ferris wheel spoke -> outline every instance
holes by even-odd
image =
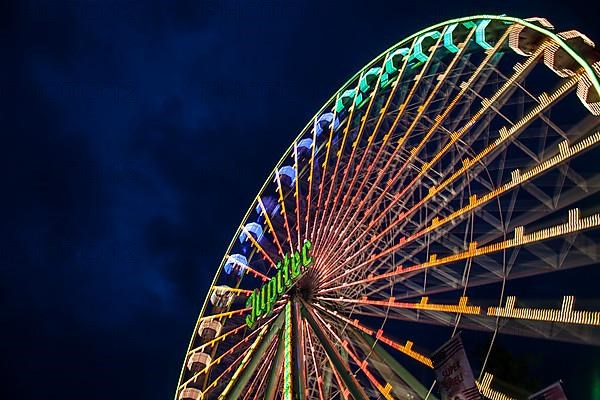
[[[399,220],[409,221],[408,217],[410,213],[414,212],[418,207],[426,203],[425,200],[429,199],[433,196],[429,195],[420,202],[417,203],[414,207],[410,209],[404,210],[399,214]],[[391,229],[396,227],[396,224],[390,224],[385,228],[384,228],[383,232],[379,233],[377,237],[371,239],[372,242],[376,241],[380,237],[390,231]],[[363,251],[369,247],[368,245],[362,248],[357,252],[359,253]],[[439,192],[438,187],[434,187],[435,193],[431,194],[436,194]],[[406,221],[402,223],[406,226]],[[444,205],[446,208],[447,206],[445,203]],[[418,227],[420,225],[415,225]],[[345,260],[348,262],[349,260]],[[447,203],[448,199],[446,202]]]
[[[484,157],[489,155],[496,149],[508,142],[512,137],[518,135],[535,118],[555,101],[556,101],[566,94],[569,90],[573,88],[577,81],[576,77],[570,79],[550,95],[543,94],[540,98],[540,103],[535,107],[522,119],[518,121],[509,129],[505,127],[500,130],[500,137],[490,145],[471,159],[463,160],[463,166],[455,172],[445,181],[438,187],[433,186],[429,188],[428,196],[431,198],[438,193],[449,183],[461,176],[473,166],[477,165]],[[390,204],[375,220],[379,221],[403,195],[407,187],[398,193]],[[363,251],[369,247],[368,245],[363,247],[353,255],[347,258],[339,267],[342,268],[349,263]],[[445,146],[448,148],[459,139],[460,134],[458,134]],[[402,212],[398,219],[398,223],[404,223],[407,214]],[[419,179],[423,175],[426,167],[412,180],[411,185]],[[439,156],[440,152],[435,156],[433,161],[427,164],[428,168]],[[519,184],[520,179],[519,174],[512,178]],[[568,147],[568,143],[563,145],[563,153]],[[366,234],[363,231],[355,242]],[[365,232],[369,232],[368,228]]]
[[[313,371],[315,383],[312,385],[307,386],[312,389],[316,386],[320,400],[325,400],[324,390],[322,384],[323,384],[323,380],[319,372],[319,368],[315,354],[315,346],[313,345],[312,336],[309,331],[308,322],[304,321],[306,336],[307,340],[306,342],[312,362]],[[307,378],[313,374],[307,374]]]
[[[448,77],[450,72],[461,58],[467,46],[463,44],[451,60],[447,65],[443,73],[437,75],[437,82],[427,97],[419,108],[418,113],[408,130],[411,131],[418,122],[425,111],[429,108],[433,101],[438,95],[440,89]],[[470,40],[476,29],[471,29],[464,42],[466,45]],[[335,229],[329,235],[335,239],[338,239],[337,234],[339,233],[339,229]],[[338,219],[336,218],[333,225],[334,227],[343,226],[348,222],[343,220],[338,226],[335,222]],[[361,127],[360,132],[362,132],[366,119],[366,115]],[[346,190],[346,195],[351,192],[352,186]],[[355,143],[354,149],[358,148],[358,143]],[[432,60],[434,57],[434,53],[429,56]],[[357,199],[353,199],[351,203],[355,203]],[[356,196],[360,196],[360,192],[357,192]],[[357,140],[359,140],[360,134]],[[406,133],[408,136],[409,132]]]
[[[481,208],[485,202],[496,198],[512,189],[511,204],[504,219],[503,226],[515,225],[511,220],[511,216],[518,188],[529,181],[543,174],[555,166],[568,162],[571,158],[591,149],[597,140],[598,132],[582,139],[571,148],[558,146],[559,150],[555,155],[540,163],[528,169],[523,175],[519,174],[516,179],[498,187],[494,192],[490,192],[480,197],[470,198],[470,204],[440,219],[431,219],[425,222],[430,224],[427,228],[411,236],[402,236],[399,241],[404,241],[404,245],[410,244],[414,238],[418,243],[418,237],[424,234],[433,235],[430,240],[434,241],[443,236],[447,237],[450,233],[449,229],[444,229],[444,225],[451,220],[456,222],[456,218],[462,218]],[[584,197],[593,195],[597,189],[596,177],[585,182],[591,189],[586,191],[581,191],[577,188],[567,190],[555,195],[554,198],[552,211],[560,210]],[[542,204],[542,209],[531,208],[531,212],[523,215],[526,219],[518,218],[516,225],[524,225],[534,221],[540,215],[547,214],[547,206]],[[495,221],[488,233],[476,240],[479,244],[486,244],[504,233],[504,229],[494,229],[499,225]],[[396,244],[393,251],[383,250],[382,253],[390,253],[385,257],[389,257],[404,246]],[[414,255],[425,249],[426,242],[422,243],[409,254]],[[398,263],[402,263],[413,258],[406,254]],[[371,254],[372,259],[382,258]],[[455,245],[460,245],[460,241],[455,241]],[[570,193],[576,190],[575,197]],[[400,236],[403,230],[399,229]]]
[[[202,392],[202,397],[198,398],[202,398],[205,396],[217,387],[217,386],[221,381],[225,380],[226,376],[232,372],[237,365],[241,362],[245,355],[242,353],[234,360],[229,365],[225,370],[206,387]]]
[[[440,129],[450,136],[457,127],[469,109],[472,100],[463,101],[464,104],[458,116],[449,122],[451,127],[447,128],[442,125],[438,125]],[[467,138],[462,141],[467,145],[471,145],[485,130],[489,133],[489,128],[490,116],[487,116],[485,121]],[[473,84],[476,91],[480,91],[489,78],[489,76],[494,69],[490,68],[481,72],[482,78]],[[445,171],[452,171],[457,163],[461,160],[467,150],[466,145],[464,150],[458,151],[445,169]],[[413,186],[409,191],[409,195],[413,196],[416,190],[421,187]],[[448,209],[448,202],[454,198],[452,196],[447,198],[444,205],[444,209]],[[491,65],[497,63],[500,57],[490,59],[489,64]],[[431,124],[435,124],[434,120],[425,115],[424,118]],[[444,174],[431,169],[437,176],[443,177]],[[434,155],[441,150],[441,146],[434,151]],[[504,104],[506,100],[499,100],[496,104],[500,103]],[[429,176],[429,174],[424,175],[435,182],[434,178]],[[433,215],[442,210],[441,208],[434,211]],[[401,233],[402,229],[398,229],[397,234]],[[477,179],[479,175],[474,175],[473,178]],[[453,84],[457,89],[458,87],[454,82]],[[405,211],[401,208],[400,212]],[[459,189],[464,189],[464,186]]]
[[[325,331],[326,328],[331,333],[331,329],[314,310],[309,309],[304,303],[301,309],[303,316],[311,328],[313,333],[319,338],[321,346],[323,347],[332,366],[332,368],[355,399],[369,399],[361,386],[346,365],[335,345],[331,340],[329,336]]]
[[[202,369],[192,375],[189,379],[185,381],[180,385],[180,389],[182,389],[202,375],[206,373],[210,370],[212,366],[219,364],[225,357],[233,354],[244,346],[248,344],[248,341],[258,334],[260,332],[263,330],[257,330],[246,337],[243,341],[239,342],[233,346],[214,360],[213,360]],[[216,386],[218,379],[212,382]],[[264,325],[264,329],[266,329],[268,325]],[[263,336],[259,336],[259,338]]]
[[[327,358],[329,362],[330,367],[332,370],[337,383],[337,390],[341,398],[345,400],[350,400],[350,391],[345,385],[336,369],[335,369],[331,360],[328,355]],[[331,397],[335,399],[335,395]]]
[[[345,204],[351,197],[351,193],[356,181],[359,176],[365,161],[370,153],[369,150],[373,144],[392,101],[400,85],[398,83],[402,78],[407,65],[409,57],[404,55],[403,61],[395,81],[392,85],[392,87],[387,96],[385,103],[379,112],[375,125],[367,139],[367,148],[362,150],[362,156],[359,164],[355,169],[352,180],[349,186],[345,191],[342,203],[332,225],[337,226],[338,219],[341,212],[346,209]],[[367,110],[361,121],[361,124],[357,138],[353,146],[353,153],[360,145],[360,137],[367,123],[371,108],[380,84],[383,72],[387,69],[388,62],[393,64],[393,58],[394,54],[389,52],[383,60],[383,65],[377,79],[375,86],[374,92],[371,96]],[[373,167],[381,155],[384,147],[390,135],[389,131],[383,138],[383,144],[378,151],[374,161],[367,168],[367,176],[371,174]],[[356,193],[360,193],[367,179],[366,175]],[[413,39],[408,51],[408,55],[412,52],[415,41]],[[346,175],[351,166],[351,163],[347,163],[345,174]],[[344,214],[344,220],[347,214]]]
[[[320,234],[319,231],[322,227],[316,222],[322,212],[322,201],[325,190],[325,179],[327,175],[327,167],[328,167],[333,138],[336,127],[337,115],[337,109],[335,106],[332,113],[333,116],[329,131],[329,137],[325,146],[325,154],[319,181],[319,186],[318,190],[317,203],[313,217],[313,221],[311,233],[311,242],[316,243],[316,237]],[[337,104],[340,100],[338,95],[334,104]],[[315,252],[318,252],[318,248],[315,248]],[[313,184],[312,178],[310,184]]]
[[[490,307],[486,310],[479,306],[467,305],[468,297],[461,296],[457,304],[437,304],[429,302],[429,297],[424,296],[419,303],[396,302],[393,297],[384,300],[368,299],[357,299],[322,297],[317,297],[318,300],[347,304],[356,304],[374,309],[368,306],[383,307],[390,309],[401,309],[412,310],[416,313],[422,311],[473,315],[477,316],[498,317],[509,319],[515,319],[579,325],[600,326],[600,311],[574,310],[574,296],[564,296],[560,309],[542,308],[515,308],[516,296],[507,296],[505,307]],[[384,318],[387,313],[381,312],[380,316]]]
[[[351,333],[356,345],[361,348],[363,352],[368,353],[371,363],[378,372],[387,382],[391,383],[392,390],[398,398],[428,398],[431,400],[437,400],[437,397],[431,394],[428,395],[428,389],[392,356],[377,340],[357,329],[352,327]]]
[[[279,170],[275,169],[275,180],[277,185],[278,197],[278,202],[281,208],[281,213],[283,216],[283,221],[285,229],[287,236],[287,241],[290,247],[290,250],[293,254],[294,246],[292,240],[291,230],[290,226],[288,222],[288,212],[286,211],[285,200],[285,196],[283,192]],[[297,172],[296,170],[296,175],[295,179],[298,180]],[[275,263],[271,264],[276,268]]]
[[[388,318],[448,327],[457,327],[463,329],[486,331],[512,335],[542,338],[563,341],[596,345],[600,344],[600,315],[599,311],[573,310],[574,296],[564,296],[561,308],[539,308],[515,307],[515,296],[508,296],[504,307],[490,307],[480,313],[461,313],[459,321],[454,313],[433,309],[401,309],[395,308],[392,313],[387,314]],[[366,306],[354,310],[355,314],[373,317],[377,316],[381,317],[381,313],[374,306]]]
[[[543,174],[552,168],[571,159],[596,146],[600,140],[600,132],[597,132],[570,146],[564,142],[560,142],[555,155],[522,173],[514,173],[511,180],[490,192],[477,196],[471,196],[467,205],[442,218],[433,218],[429,226],[408,236],[402,236],[397,244],[387,248],[376,254],[371,256],[364,262],[354,267],[356,269],[364,268],[376,261],[385,258],[414,241],[428,234],[437,232],[437,237],[445,236],[449,233],[443,229],[446,224],[455,224],[457,220],[469,215],[469,213],[475,212],[491,201]],[[440,190],[436,188],[435,192],[431,192],[422,200],[403,214],[404,219],[427,198],[431,198],[432,194]],[[368,243],[356,252],[358,253],[372,245]],[[336,280],[332,280],[322,286],[324,287],[330,286]],[[414,250],[412,254],[422,251],[421,247]],[[377,235],[372,241],[379,240],[382,235]],[[445,181],[440,187],[445,186],[449,181]],[[347,264],[343,263],[339,266],[343,267]],[[383,229],[387,233],[388,229]]]
[[[405,72],[409,57],[404,55],[402,65],[399,70],[396,80],[393,84],[386,101],[384,107],[380,110],[380,114],[373,130],[368,139],[368,145],[367,150],[375,140],[376,136],[379,131],[388,110],[400,84],[399,83]],[[405,109],[402,105],[396,114],[396,117],[392,125],[386,134],[382,137],[382,142],[374,158],[368,166],[357,192],[358,193],[362,192],[363,189],[376,165],[383,154],[394,127],[397,125],[400,120],[400,116]],[[345,220],[351,207],[346,207],[346,210],[341,220]],[[415,43],[415,39],[411,43],[408,54],[412,53]],[[393,62],[393,54],[389,54],[387,62]],[[359,175],[358,168],[354,178],[358,178]],[[365,150],[363,154],[365,156],[369,153]],[[408,96],[412,95],[413,91],[411,91]],[[352,182],[351,187],[355,186]],[[349,192],[345,194],[349,196]]]
[[[238,326],[222,334],[192,350],[187,354],[193,354],[197,352],[201,352],[205,349],[211,347],[216,344],[223,341],[232,335],[239,334],[242,330],[248,328],[245,322]]]
[[[348,234],[346,234],[347,227],[344,228],[338,237],[342,238],[342,244],[349,238],[353,237],[357,229],[363,221],[377,211],[382,201],[394,184],[402,175],[406,167],[424,145],[429,137],[434,133],[449,114],[470,86],[474,83],[476,79],[508,36],[509,28],[496,45],[487,55],[477,69],[466,82],[462,85],[461,89],[453,100],[443,113],[436,117],[436,122],[428,131],[417,147],[411,150],[410,154],[405,160],[402,165],[384,187],[380,195],[373,201],[369,202],[370,206],[365,212],[364,215]],[[475,124],[484,113],[481,109],[470,120],[462,129],[455,134],[442,151],[438,152],[433,161],[423,165],[421,171],[413,181],[399,192],[394,195],[393,199],[383,212],[379,212],[379,216],[384,215],[401,199],[404,194],[416,181],[422,177],[433,164],[469,129]],[[379,180],[383,179],[384,173],[390,164],[389,162],[383,169],[371,189],[365,196],[365,200],[368,200],[372,194],[373,188],[378,187]],[[412,128],[411,127],[403,137],[399,140],[398,145],[394,151],[394,155],[402,148]],[[373,220],[366,229],[359,234],[355,242],[359,240],[368,233],[370,228],[374,225]],[[483,109],[489,108],[492,103],[484,103]],[[414,127],[418,118],[414,118],[412,127]],[[374,221],[379,221],[381,217],[376,217]],[[359,205],[357,213],[363,208]],[[353,248],[351,244],[345,248]],[[420,109],[419,115],[420,115],[424,109]],[[507,85],[504,90],[508,89],[509,85]],[[367,202],[362,202],[363,206]],[[337,259],[341,258],[341,254]]]
[[[366,110],[360,119],[360,125],[355,139],[353,140],[351,153],[346,161],[346,165],[344,169],[343,176],[338,188],[331,210],[327,218],[326,226],[331,227],[336,227],[337,213],[340,213],[335,211],[343,208],[344,203],[338,207],[338,202],[343,190],[345,199],[352,189],[352,185],[346,187],[346,182],[348,177],[348,173],[351,167],[362,137],[363,131],[370,114],[371,109],[379,88],[382,75],[386,68],[381,68],[375,83],[373,92],[370,96]],[[330,229],[322,240],[324,249],[326,248],[333,230]],[[356,169],[360,169],[367,153],[363,152],[361,157],[361,161]],[[343,141],[338,158],[338,162],[343,158]],[[350,129],[350,125],[348,125],[344,132],[346,135]],[[350,114],[349,121],[352,119],[352,114],[355,107],[353,107]],[[335,216],[333,223],[331,219]],[[384,61],[383,67],[386,67]],[[332,185],[334,184],[334,180],[332,180]]]
[[[600,311],[574,310],[574,296],[564,296],[560,309],[515,307],[517,298],[514,296],[508,296],[504,307],[489,307],[487,311],[487,315],[497,317],[512,319],[530,320],[582,325],[596,326],[600,326]]]
[[[382,385],[373,374],[369,371],[368,366],[369,364],[368,357],[361,360],[352,350],[348,344],[346,340],[341,341],[343,350],[344,348],[348,354],[363,373],[367,378],[369,382],[384,398],[388,400],[392,400],[393,398],[390,393],[392,391],[392,387],[387,381],[385,386]]]
[[[380,145],[376,155],[369,165],[360,186],[357,192],[362,193],[363,189],[367,183],[369,176],[370,178],[372,170],[380,170],[377,166],[381,155],[385,153],[386,145],[391,132],[398,120],[394,120],[394,124],[388,133],[384,136],[383,141]],[[374,131],[375,133],[378,131],[379,125],[383,119],[384,110],[387,110],[389,104],[386,104],[386,106],[378,120],[377,124]],[[347,207],[341,220],[346,220],[348,216],[352,209],[352,207]],[[479,84],[474,84],[481,86],[488,78],[489,73],[491,73],[491,68],[487,74],[483,72],[484,77]],[[454,125],[458,124],[458,122],[468,110],[468,107],[463,107],[463,110]],[[360,207],[366,201],[363,199],[359,204]],[[405,62],[403,66],[403,71],[405,66],[408,59],[409,58],[405,58]],[[369,139],[369,144],[373,143],[373,139]],[[460,77],[460,73],[454,78],[458,79]],[[395,90],[399,85],[395,85],[393,89]],[[352,198],[355,200],[358,198],[356,196]],[[371,185],[374,189],[376,185]],[[388,98],[388,103],[391,98],[391,94],[389,100]]]
[[[388,193],[389,189],[389,183],[384,190],[380,193],[379,200],[383,199]],[[357,223],[352,232],[353,233],[366,219],[373,213],[368,213],[366,217],[361,222]],[[366,199],[363,199],[359,205],[359,211],[366,202]],[[390,163],[387,164],[380,170],[383,171],[387,170],[390,164]],[[378,180],[372,185],[372,189],[376,188],[379,182],[379,180]],[[369,190],[369,192],[366,197],[369,198],[372,193],[372,190]],[[369,226],[372,226],[373,222],[373,220],[369,221]],[[456,104],[456,98],[453,103],[450,104]],[[391,197],[391,201],[395,198]],[[380,174],[379,177],[380,177],[384,176]],[[345,235],[340,235],[341,238]],[[446,109],[447,112],[450,109]],[[391,160],[394,157],[390,157]],[[379,204],[378,203],[377,200],[375,203]],[[480,65],[482,66],[486,64],[484,64]],[[396,152],[392,153],[395,154]],[[484,62],[485,63],[485,59]]]
[[[233,316],[240,315],[241,315],[249,311],[251,311],[251,308],[244,308],[242,309],[241,309],[230,311],[204,316],[199,319],[199,322],[211,320],[219,318],[229,318]]]
[[[305,232],[304,237],[308,239],[311,237],[309,231],[309,227],[310,215],[312,199],[312,192],[314,177],[314,172],[315,160],[318,146],[317,141],[317,132],[314,126],[318,121],[317,117],[316,115],[313,125],[312,133],[311,154],[309,161],[309,166],[307,184],[308,188],[306,198],[306,210],[304,219],[305,227]],[[298,174],[298,179],[300,179],[300,174]]]
[[[399,308],[403,309],[424,310],[437,311],[460,314],[474,314],[479,315],[481,312],[481,307],[477,306],[467,305],[468,297],[460,297],[458,304],[438,304],[429,302],[429,297],[423,296],[418,303],[408,302],[396,302],[394,297],[389,297],[384,300],[363,298],[359,299],[355,299],[347,298],[318,296],[317,299],[324,301],[345,304],[356,304],[366,306],[370,306],[385,307],[387,309]],[[382,313],[381,317],[385,317],[385,313]]]
[[[368,335],[397,350],[419,362],[431,368],[432,368],[432,362],[430,358],[413,349],[414,342],[407,340],[404,345],[397,342],[386,336],[382,328],[376,331],[362,324],[356,319],[351,319],[342,315],[336,311],[332,311],[319,304],[314,304],[316,308],[324,312],[328,315],[356,328]]]
[[[492,259],[490,264],[478,263],[478,258],[473,258],[473,268],[478,268],[476,273],[471,272],[471,277],[466,281],[459,276],[450,279],[454,265],[440,266],[431,271],[443,273],[439,278],[437,283],[427,289],[427,294],[433,294],[461,290],[466,287],[467,283],[469,287],[483,286],[502,281],[504,278],[512,280],[586,266],[599,261],[597,254],[600,248],[593,240],[587,239],[579,233],[572,249],[568,249],[571,253],[567,255],[564,249],[557,251],[549,250],[543,255],[541,260],[548,259],[547,263],[536,260],[530,261],[527,257],[522,260],[514,256],[519,254],[518,247],[513,249],[506,263]],[[394,280],[395,284],[403,284],[408,291],[397,297],[404,299],[417,297],[423,294],[424,288],[409,284],[413,278],[410,273],[400,281]],[[389,284],[384,284],[377,287],[369,295],[373,295],[376,291],[384,291]],[[567,239],[564,243],[568,244],[571,239]],[[554,245],[560,249],[559,243]],[[528,245],[526,249],[531,250]],[[550,258],[554,257],[556,261]]]
[[[222,292],[228,292],[233,293],[239,295],[249,296],[253,292],[250,290],[238,288],[234,288],[225,286],[212,286],[209,290],[209,292],[219,291]]]
[[[569,217],[566,223],[556,225],[549,228],[541,229],[525,235],[523,226],[515,228],[513,238],[479,247],[476,242],[470,242],[468,250],[449,255],[438,259],[437,254],[431,254],[429,260],[425,262],[407,267],[399,266],[392,271],[349,282],[336,286],[318,290],[317,293],[322,294],[353,286],[391,278],[416,271],[421,271],[432,268],[502,251],[504,250],[535,243],[594,228],[600,226],[600,214],[594,214],[588,217],[580,218],[578,209],[569,210]]]
[[[301,236],[301,228],[300,205],[300,188],[299,184],[300,180],[300,172],[298,160],[298,143],[295,141],[293,146],[294,150],[294,167],[296,172],[295,187],[294,198],[295,196],[295,209],[296,219],[295,223],[297,234],[297,241],[296,243],[297,247],[300,247],[302,243]]]
[[[476,164],[477,158],[481,158],[482,154],[480,152],[480,157],[476,157],[473,162],[468,165],[463,165],[463,168],[455,173],[448,179],[438,186],[431,187],[427,196],[410,209],[405,211],[404,209],[398,216],[398,223],[405,223],[407,217],[413,212],[418,209],[418,207],[424,204],[430,199],[437,194],[447,185],[465,173],[468,167]],[[361,248],[361,249],[345,260],[345,264],[349,263],[353,258],[358,256],[363,251],[369,248],[369,244],[367,244]],[[375,241],[379,237],[396,227],[396,224],[391,224],[380,233],[371,241]],[[492,150],[489,146],[485,151],[486,156]],[[388,209],[397,201],[393,199]],[[378,221],[377,218],[374,222],[380,222],[380,216]],[[413,182],[417,181],[418,177],[413,180]],[[385,215],[385,210],[384,212],[379,215]],[[374,225],[372,221],[370,225],[370,226]],[[396,200],[399,196],[397,194]]]
[[[413,85],[409,93],[400,106],[394,121],[389,131],[391,133],[395,128],[398,122],[409,104],[410,101],[423,81],[423,77],[434,59],[434,55],[432,53],[423,64],[420,72],[417,76]],[[398,153],[403,147],[413,128],[416,124],[424,108],[420,107],[417,114],[413,120],[409,128],[398,142],[396,148],[383,169],[383,170],[378,171],[377,183],[383,178],[385,172],[392,163],[394,159],[394,155]],[[443,36],[442,34],[437,40],[433,49],[434,53],[438,48]],[[343,237],[345,229],[338,235]],[[326,262],[328,259],[328,254],[323,257]],[[367,192],[367,197],[370,195]],[[408,164],[405,163],[404,166]]]
[[[331,203],[331,196],[334,190],[336,180],[337,180],[341,160],[342,160],[348,135],[351,129],[354,113],[357,108],[356,104],[358,94],[359,96],[360,83],[362,80],[363,75],[361,72],[354,91],[354,95],[352,99],[352,103],[345,127],[342,129],[343,133],[340,146],[338,150],[335,154],[336,160],[334,169],[330,179],[329,189],[328,189],[323,211],[321,214],[319,222],[319,226],[324,228],[329,226],[325,222],[325,218],[329,215],[328,210]],[[316,244],[321,243],[323,235],[326,235],[325,229],[320,229],[315,240]],[[327,176],[323,174],[322,179],[324,182]],[[315,251],[318,251],[318,245],[316,245]],[[339,189],[336,196],[340,194]],[[351,154],[354,155],[354,150]]]
[[[269,232],[272,234],[273,240],[277,247],[279,256],[283,257],[284,253],[280,242],[277,235],[276,231],[273,226],[272,222],[263,202],[259,194],[256,199],[259,206],[267,224]]]
[[[506,224],[507,227],[513,229],[517,226],[521,226],[530,224],[539,219],[540,215],[547,215],[552,212],[565,209],[584,199],[597,194],[600,190],[600,174],[596,174],[587,180],[583,189],[579,186],[574,187],[562,192],[556,199],[552,209],[548,209],[547,205],[541,203],[535,206],[531,207],[530,212],[521,214],[516,217],[510,219]],[[487,244],[497,239],[501,234],[495,231],[491,232],[485,233],[479,238],[479,243]]]
[[[363,75],[361,74],[352,93],[350,111],[349,115],[336,127],[337,116],[337,107],[334,107],[332,120],[329,131],[330,133],[328,141],[326,145],[326,152],[319,184],[319,195],[315,212],[313,219],[313,241],[315,244],[314,253],[319,255],[320,249],[320,239],[324,233],[324,229],[326,225],[323,221],[326,216],[330,204],[330,200],[338,172],[348,134],[350,131],[353,115],[356,108],[357,98],[359,91],[360,84]],[[335,132],[341,128],[343,133],[339,148],[336,152],[332,153],[334,146],[333,140]],[[334,169],[329,179],[327,173],[331,168],[328,163],[334,156],[336,159]],[[334,105],[340,101],[339,96]],[[325,202],[321,202],[325,197]],[[326,184],[329,180],[329,185]]]
[[[357,179],[368,155],[371,147],[382,123],[392,100],[399,85],[394,83],[389,91],[385,103],[381,109],[375,111],[378,115],[370,119],[371,111],[374,101],[379,90],[382,77],[387,68],[388,63],[392,62],[393,53],[389,53],[382,59],[383,63],[378,74],[366,111],[360,119],[360,124],[357,135],[352,144],[352,150],[345,167],[342,181],[338,188],[336,197],[326,225],[330,227],[338,227],[338,220],[346,206],[348,200],[353,198],[352,194]],[[361,148],[361,140],[366,126],[374,122],[376,120],[375,124],[366,141],[366,148]],[[339,229],[330,229],[327,236],[323,241],[323,247],[327,248],[337,233]],[[403,56],[404,60],[395,81],[398,82],[402,77],[409,58],[408,56]],[[355,154],[358,149],[362,154],[360,160],[355,167],[353,163]],[[348,174],[352,168],[354,170],[350,184],[346,185]],[[411,52],[415,42],[413,41],[407,54]],[[341,205],[337,206],[343,191],[343,196]],[[371,173],[372,166],[369,165],[367,173]],[[389,134],[384,137],[384,144],[390,135]],[[376,159],[381,155],[381,148]],[[360,193],[360,188],[356,193]]]
[[[438,235],[444,234],[443,226],[449,223],[455,223],[456,220],[480,209],[491,201],[539,177],[555,167],[565,163],[596,146],[600,139],[600,132],[596,132],[571,146],[566,142],[559,143],[553,156],[528,169],[523,173],[519,170],[515,170],[512,175],[510,181],[483,195],[474,195],[469,198],[469,204],[461,208],[442,218],[433,218],[430,225],[426,228],[400,240],[407,243],[421,236],[438,231]],[[390,253],[403,246],[397,245],[383,252]],[[482,242],[486,244],[489,240]],[[559,196],[555,195],[555,200]],[[495,225],[498,221],[493,221]],[[376,259],[382,257],[373,257]]]
[[[576,241],[581,242],[576,245],[577,252],[566,256],[552,252],[547,253],[547,258],[554,257],[557,261],[552,264],[542,263],[538,260],[518,261],[519,247],[512,249],[512,253],[508,254],[506,263],[493,260],[491,264],[482,264],[479,272],[471,275],[467,282],[455,272],[452,265],[438,266],[428,272],[438,274],[437,283],[429,284],[426,290],[426,295],[431,295],[464,290],[467,285],[471,288],[494,284],[502,281],[504,277],[510,280],[515,280],[587,266],[600,261],[600,246],[593,240],[584,238],[578,233]],[[402,286],[402,293],[396,294],[396,300],[401,300],[418,298],[424,296],[424,288],[411,282],[417,275],[425,271],[417,271],[408,274],[400,279],[395,279],[384,282],[376,282],[365,288],[364,295],[372,296],[384,293],[391,286]],[[477,259],[473,259],[475,265]]]
[[[285,313],[280,313],[271,324],[265,324],[259,331],[258,328],[255,332],[260,332],[252,344],[244,354],[244,358],[232,376],[228,384],[220,395],[219,399],[234,399],[238,398],[240,394],[250,379],[251,375],[259,365],[264,355],[274,342],[277,334],[283,325]]]
[[[270,346],[263,360],[264,360],[258,367],[256,374],[256,378],[250,382],[248,387],[244,391],[244,395],[243,399],[259,399],[259,395],[262,394],[263,386],[266,382],[268,375],[268,369],[271,365],[278,345],[278,338],[275,338],[273,342]]]
[[[277,267],[271,257],[259,242],[251,233],[245,226],[241,228],[252,245],[256,250],[258,250],[261,255],[269,264],[269,269]],[[262,279],[265,281],[269,279],[267,276],[257,271],[249,266],[245,266],[244,270],[247,270],[254,275]]]
[[[403,100],[402,104],[401,104],[396,112],[396,115],[394,121],[390,127],[387,134],[384,137],[384,142],[386,142],[395,128],[399,122],[401,117],[406,114],[407,107],[410,101],[413,97],[417,91],[417,89],[421,83],[423,79],[425,72],[430,65],[431,61],[434,57],[429,57],[427,61],[423,64],[419,74],[418,74],[413,83],[410,90]],[[393,157],[389,157],[385,169],[390,165],[393,160]],[[397,151],[402,147],[402,143],[398,143],[396,151]],[[380,169],[378,176],[378,181],[380,178],[382,172]],[[361,186],[362,187],[366,182],[366,177]],[[370,175],[371,170],[369,170],[367,175]],[[408,57],[405,57],[405,63],[408,59]],[[377,158],[379,158],[380,153],[378,153]],[[328,259],[325,255],[324,260]],[[381,150],[385,150],[382,147]]]

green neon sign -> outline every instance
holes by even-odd
[[[246,316],[246,322],[249,328],[253,327],[255,322],[262,316],[267,315],[271,312],[277,299],[291,287],[296,280],[313,262],[309,252],[312,247],[311,241],[305,240],[301,250],[296,251],[289,255],[285,254],[283,260],[277,263],[277,274],[271,278],[268,282],[262,285],[260,289],[255,289],[246,302],[246,307],[251,307],[252,310],[250,315]]]

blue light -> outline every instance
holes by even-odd
[[[257,223],[255,222],[250,222],[252,223],[248,223],[245,227],[245,230],[252,234],[252,235],[255,239],[255,240],[259,241],[262,239],[263,235],[263,230],[261,226]],[[244,243],[248,238],[245,231],[242,231],[239,237],[239,239],[240,243]]]
[[[301,140],[300,140],[297,145],[298,148],[303,148],[309,150],[312,148],[312,143],[313,143],[312,139],[308,138],[306,138]]]
[[[227,274],[234,272],[240,277],[243,273],[243,272],[248,265],[248,262],[246,257],[240,254],[234,254],[229,256],[224,266],[224,269]]]
[[[314,128],[317,136],[321,135],[325,129],[329,130],[334,117],[333,113],[329,112],[321,115],[315,122]],[[339,121],[336,117],[334,124],[334,131],[339,127]]]
[[[294,183],[296,177],[296,173],[295,169],[291,166],[283,166],[278,171],[280,176],[282,175],[288,177],[291,181],[290,185]]]

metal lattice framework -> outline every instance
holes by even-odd
[[[494,379],[485,368],[498,334],[600,345],[600,309],[596,299],[584,299],[581,308],[571,292],[549,290],[549,297],[528,297],[527,285],[555,285],[562,271],[579,267],[582,274],[600,261],[598,242],[600,173],[595,163],[600,143],[600,55],[589,38],[573,30],[556,34],[546,19],[480,15],[448,21],[420,31],[387,50],[354,76],[328,101],[292,143],[263,185],[237,230],[210,287],[187,352],[176,395],[177,400],[224,399],[436,398],[429,390],[432,382],[417,381],[409,370],[432,369],[431,352],[458,330],[478,332],[489,344],[486,357],[477,361],[480,392],[489,399],[512,398],[494,388]],[[421,323],[432,329],[426,337],[416,332]]]

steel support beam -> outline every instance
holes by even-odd
[[[283,365],[284,347],[285,349],[284,336],[284,332],[280,331],[278,338],[278,344],[274,360],[271,366],[271,371],[270,369],[264,400],[275,400],[281,379],[281,369]]]
[[[326,334],[316,320],[311,310],[304,303],[300,306],[301,313],[313,330],[320,341],[320,343],[331,361],[333,366],[355,400],[366,400],[369,398],[361,386],[351,372],[345,365],[339,352]]]
[[[298,400],[305,400],[306,382],[306,375],[304,353],[304,337],[302,333],[303,328],[299,301],[295,300],[292,303],[292,326],[293,360],[293,367],[292,372],[294,380],[294,398]]]
[[[256,349],[254,353],[245,367],[242,365],[243,370],[241,372],[238,379],[233,384],[231,391],[223,397],[223,400],[234,400],[240,398],[243,390],[249,381],[253,376],[258,366],[263,362],[262,358],[282,326],[285,319],[285,313],[282,312],[275,320],[265,336]]]
[[[405,368],[377,342],[371,337],[360,331],[355,331],[356,335],[361,336],[358,338],[370,347],[377,356],[379,356],[392,370],[400,378],[421,398],[426,398],[429,390],[424,386]],[[433,400],[437,400],[437,398],[430,394],[428,399]]]

